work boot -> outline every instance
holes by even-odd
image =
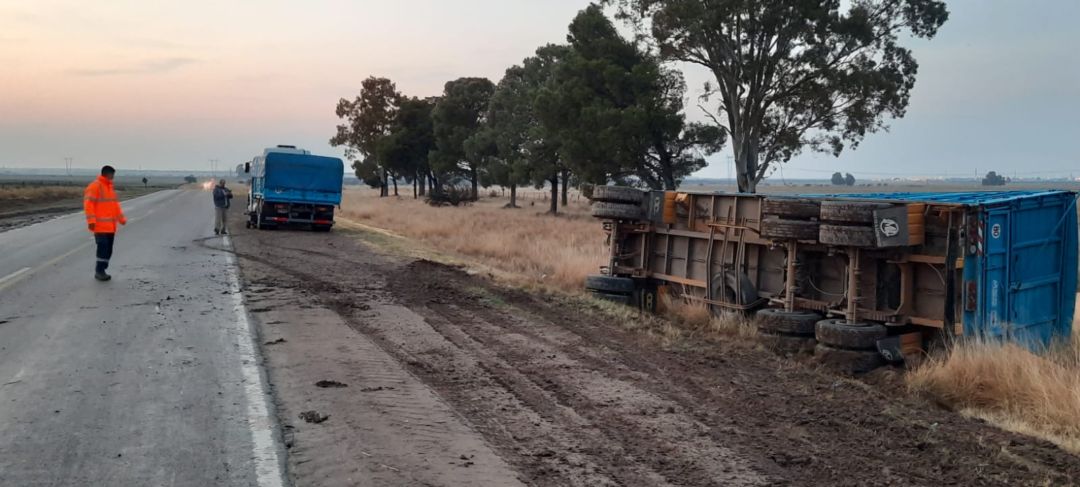
[[[104,272],[97,272],[99,273],[95,273],[95,279],[101,281],[109,281],[112,277]]]
[[[221,232],[217,229],[214,230],[215,234],[215,235],[219,235],[220,233]]]
[[[229,233],[224,229],[222,229],[220,233],[222,234],[220,235],[226,235]]]

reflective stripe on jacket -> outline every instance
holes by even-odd
[[[123,213],[116,195],[112,181],[104,176],[100,176],[87,186],[84,193],[84,209],[88,224],[94,224],[93,233],[116,233],[117,223],[126,224],[126,219]]]

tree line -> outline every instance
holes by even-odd
[[[769,170],[806,149],[839,154],[847,146],[856,146],[866,134],[885,129],[884,117],[903,117],[918,67],[910,51],[898,44],[902,33],[930,39],[949,16],[943,2],[936,0],[860,0],[845,8],[833,0],[747,0],[717,4],[704,0],[608,0],[584,9],[571,21],[565,43],[544,45],[519,64],[509,67],[497,84],[485,78],[467,77],[446,82],[441,96],[421,98],[400,93],[391,79],[373,76],[363,81],[359,97],[339,101],[336,113],[343,120],[330,144],[344,147],[358,177],[385,195],[398,193],[398,183],[412,184],[415,197],[465,187],[475,199],[481,186],[499,185],[510,189],[512,206],[516,205],[516,189],[525,185],[551,190],[551,212],[557,212],[560,198],[565,205],[568,187],[613,182],[657,189],[676,189],[682,179],[706,166],[706,157],[732,144],[740,192],[753,192]],[[706,85],[702,103],[716,103],[705,124],[686,120],[687,83],[672,63],[691,63],[706,67],[716,80]],[[631,39],[620,34],[606,7],[636,33]]]

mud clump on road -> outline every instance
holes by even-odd
[[[1066,485],[1080,482],[1080,460],[1046,442],[1005,432],[910,396],[878,374],[871,383],[846,378],[741,342],[706,343],[684,340],[669,346],[586,300],[503,287],[453,266],[397,256],[365,244],[348,233],[242,232],[234,236],[242,267],[257,266],[277,292],[295,292],[301,302],[317,301],[337,314],[354,330],[369,339],[432,389],[517,471],[524,484],[545,486],[580,485]],[[390,387],[343,390],[385,395]],[[390,309],[407,308],[417,319],[406,319]]]
[[[299,418],[309,423],[315,424],[319,424],[324,422],[329,419],[329,415],[323,414],[313,410],[305,411],[299,414]]]
[[[323,388],[343,388],[348,387],[347,384],[340,382],[332,380],[321,380],[315,383],[316,387]]]

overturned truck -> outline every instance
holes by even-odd
[[[662,295],[707,305],[714,313],[731,312],[754,313],[763,337],[777,349],[789,353],[811,351],[823,361],[856,372],[915,357],[936,344],[957,336],[978,336],[1013,340],[1037,350],[1071,334],[1077,284],[1077,227],[1076,194],[1065,191],[1035,191],[782,196],[701,192],[645,191],[625,187],[603,186],[593,188],[593,216],[602,219],[610,244],[610,262],[585,283],[598,297],[655,310]]]

